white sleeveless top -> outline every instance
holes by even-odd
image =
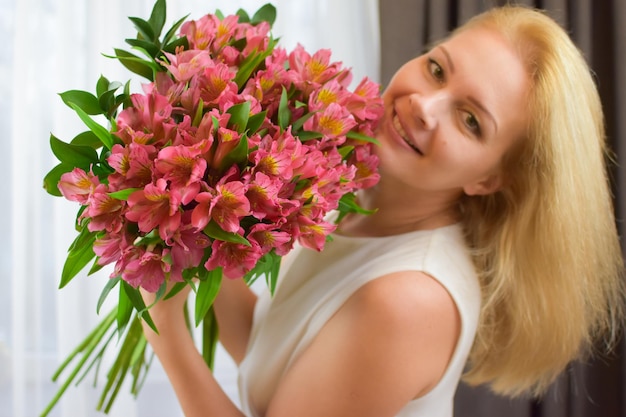
[[[243,412],[250,417],[263,417],[281,379],[300,353],[304,351],[325,324],[356,290],[369,281],[394,272],[412,270],[425,272],[439,281],[451,295],[459,311],[462,325],[457,346],[446,371],[439,383],[426,395],[408,403],[396,417],[453,417],[453,398],[476,332],[481,300],[479,283],[459,224],[433,230],[419,231],[387,237],[347,237],[335,234],[322,252],[299,248],[294,249],[283,261],[279,280],[273,298],[267,291],[260,296],[255,308],[254,320],[247,353],[239,369],[239,385]]]

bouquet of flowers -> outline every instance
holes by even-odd
[[[132,393],[137,394],[150,364],[139,319],[155,328],[138,288],[157,294],[157,300],[171,296],[188,284],[195,290],[195,326],[203,325],[203,356],[210,367],[218,334],[211,307],[223,277],[251,282],[262,275],[273,291],[281,257],[289,252],[295,243],[319,251],[336,226],[325,219],[330,210],[339,210],[339,218],[350,212],[364,212],[355,202],[354,191],[377,183],[377,159],[371,152],[373,130],[382,111],[378,85],[365,78],[351,91],[351,72],[330,59],[330,50],[321,50],[311,55],[300,45],[288,54],[269,33],[277,11],[269,3],[251,17],[242,10],[228,17],[219,12],[194,20],[181,19],[163,36],[165,0],[157,0],[149,19],[130,18],[138,32],[137,38],[125,41],[144,56],[115,48],[115,57],[129,70],[148,79],[142,93],[130,94],[130,81],[124,85],[100,77],[95,94],[71,89],[60,96],[89,128],[67,143],[51,135],[49,145],[60,162],[44,179],[45,190],[80,204],[75,225],[78,235],[70,247],[59,287],[67,285],[80,271],[91,264],[89,274],[113,263],[111,278],[104,287],[97,309],[117,286],[117,305],[57,370],[54,380],[74,361],[78,361],[43,415],[48,413],[71,382],[82,379],[89,370],[98,369],[109,343],[119,337],[118,354],[109,371],[98,408],[108,412],[127,374],[133,376]],[[105,117],[106,128],[91,116]]]

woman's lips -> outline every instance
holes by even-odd
[[[411,140],[409,136],[404,129],[397,114],[393,114],[392,123],[393,127],[396,132],[405,143],[416,152],[421,155],[424,155],[420,150]]]

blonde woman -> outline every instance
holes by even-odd
[[[606,151],[600,102],[588,67],[562,28],[540,12],[520,7],[503,7],[479,15],[427,53],[403,65],[384,92],[385,113],[378,133],[381,182],[358,196],[363,207],[379,210],[374,215],[346,217],[322,253],[296,249],[284,263],[275,296],[256,297],[240,281],[227,282],[216,303],[222,343],[240,365],[241,410],[228,399],[204,364],[187,331],[182,313],[184,294],[156,305],[151,311],[161,335],[146,328],[147,337],[168,374],[186,416],[325,417],[451,417],[454,392],[464,371],[467,382],[490,384],[499,394],[541,393],[569,362],[583,356],[597,340],[613,341],[622,319],[622,262],[605,167]]]

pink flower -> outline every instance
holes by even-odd
[[[170,188],[177,191],[181,196],[181,201],[183,205],[187,204],[193,200],[200,190],[200,183],[205,173],[207,166],[207,161],[201,157],[210,149],[211,143],[207,141],[203,141],[193,146],[186,146],[182,145],[165,147],[159,153],[155,165],[156,169],[162,174],[164,179],[170,181]]]
[[[311,56],[299,43],[289,56],[289,62],[292,76],[294,77],[294,82],[298,88],[306,92],[326,82],[336,75],[338,71],[339,63],[330,63],[331,52],[327,49],[320,49]]]
[[[91,219],[88,225],[90,231],[97,231],[106,230],[115,233],[121,229],[123,220],[123,210],[125,207],[125,202],[114,198],[108,195],[108,189],[106,185],[100,183],[96,188],[88,201],[88,207],[83,213],[83,217],[88,217]]]
[[[263,254],[261,248],[255,244],[248,246],[240,244],[215,240],[212,245],[212,250],[211,255],[205,264],[206,270],[213,270],[222,267],[224,276],[230,279],[241,278],[254,267]]]
[[[82,205],[86,204],[89,197],[100,183],[98,177],[79,168],[74,168],[72,171],[64,173],[60,178],[58,185],[58,187],[63,196],[68,200],[77,202]]]
[[[163,249],[161,253],[147,250],[139,249],[139,255],[127,263],[120,276],[132,286],[136,288],[140,286],[149,292],[155,293],[167,278],[171,267],[169,263],[165,262],[164,259],[169,253],[169,249]]]
[[[250,214],[250,204],[245,195],[246,187],[242,182],[238,181],[224,182],[220,181],[213,192],[203,192],[198,194],[194,200],[199,204],[193,209],[192,216],[192,224],[199,230],[203,230],[212,218],[223,230],[234,233],[239,231],[240,225],[240,219]]]
[[[212,59],[208,51],[202,50],[183,50],[173,54],[165,52],[164,54],[170,62],[162,61],[164,66],[168,69],[176,81],[181,82],[187,82],[193,77],[202,72],[205,67],[212,64]]]
[[[223,127],[219,127],[217,133],[216,142],[217,140],[217,147],[213,156],[211,165],[219,170],[228,169],[228,166],[223,166],[224,158],[239,145],[242,136],[236,131]]]
[[[276,230],[276,226],[271,224],[258,223],[251,228],[248,236],[248,240],[257,244],[261,249],[264,254],[274,249],[277,255],[282,256],[287,254],[293,248],[293,242],[291,234],[285,231]]]
[[[139,94],[130,95],[133,106],[125,109],[120,113],[117,120],[118,128],[117,135],[126,143],[132,142],[132,137],[129,137],[129,132],[151,133],[150,144],[159,145],[163,145],[172,140],[175,133],[175,124],[170,118],[172,111],[172,107],[167,97],[163,96],[153,89],[151,93],[143,95]]]
[[[187,224],[178,229],[173,235],[171,249],[172,260],[171,279],[174,281],[182,281],[182,271],[186,269],[199,266],[204,256],[205,250],[211,243],[210,239],[203,233],[198,231],[191,224]]]
[[[114,191],[129,188],[141,188],[152,181],[152,162],[156,154],[156,147],[149,145],[144,145],[136,143],[131,143],[125,147],[118,144],[114,145],[111,151],[111,155],[107,158],[107,162],[117,172],[110,175],[109,180],[110,189]]]
[[[199,99],[202,99],[205,105],[211,105],[216,104],[224,99],[229,100],[234,102],[237,94],[237,85],[232,81],[236,75],[230,71],[228,66],[222,63],[217,63],[213,62],[203,68],[203,72],[191,80],[189,89],[183,94],[182,99],[183,103],[188,110],[195,107],[189,103],[197,103]]]
[[[180,208],[181,198],[177,191],[167,189],[167,181],[163,179],[158,179],[155,184],[149,184],[145,186],[143,190],[139,190],[131,194],[127,200],[129,208],[125,214],[127,219],[131,221],[137,222],[140,231],[147,233],[158,227],[160,236],[164,241],[168,241],[176,231],[181,222],[181,213]]]
[[[278,197],[285,183],[276,177],[270,177],[261,172],[256,172],[254,178],[248,185],[246,195],[250,203],[250,210],[252,215],[258,219],[263,219],[268,218],[272,221],[276,221],[279,218],[286,217],[299,208],[299,202]]]
[[[93,248],[95,254],[99,257],[97,261],[98,265],[106,265],[118,261],[121,257],[124,250],[132,245],[132,237],[124,230],[116,233],[106,233],[95,240]],[[114,272],[111,277],[118,276]]]
[[[309,99],[309,111],[319,111],[324,109],[333,103],[344,105],[348,100],[353,95],[335,80],[331,80],[322,86],[319,90],[315,90],[311,95]]]
[[[323,221],[316,222],[310,218],[305,216],[298,216],[296,223],[296,230],[293,231],[298,241],[302,246],[319,251],[323,249],[326,240],[326,236],[331,233],[336,229],[336,225]]]
[[[336,103],[332,103],[321,112],[316,114],[304,123],[304,129],[319,132],[330,139],[336,139],[340,138],[357,125],[353,115],[344,107]],[[334,141],[333,143],[340,145],[344,140]]]
[[[359,146],[361,147],[356,147],[349,162],[356,167],[356,171],[354,180],[355,188],[362,189],[371,187],[378,183],[380,176],[377,170],[378,164],[378,157],[371,152],[371,146]]]
[[[378,120],[382,115],[384,111],[381,98],[380,97],[380,86],[376,83],[365,77],[359,84],[350,98],[345,104],[349,111],[357,118],[363,121],[366,120]]]

